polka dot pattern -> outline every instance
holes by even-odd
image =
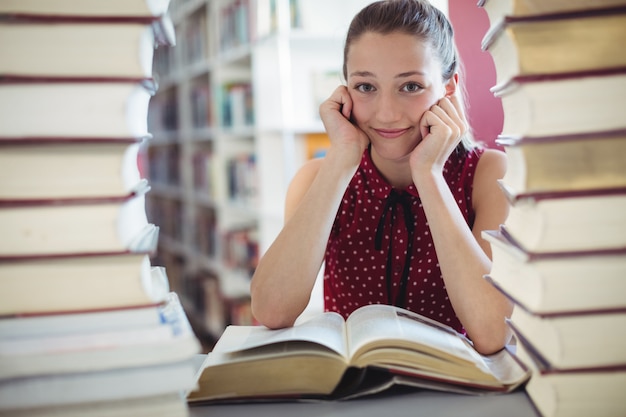
[[[364,154],[359,168],[348,187],[338,211],[328,243],[325,257],[324,288],[325,310],[335,311],[346,317],[358,307],[369,304],[389,304],[397,295],[401,277],[405,262],[410,262],[408,284],[406,290],[406,308],[451,326],[460,332],[464,332],[461,324],[455,314],[446,292],[432,238],[418,192],[413,184],[402,191],[408,195],[415,228],[412,254],[407,254],[407,233],[402,206],[396,207],[396,217],[385,219],[382,240],[382,250],[376,250],[374,243],[377,228],[388,196],[392,188],[384,179],[373,164],[368,150]],[[469,226],[473,224],[474,217],[471,198],[472,185],[476,164],[484,150],[478,149],[466,154],[453,153],[444,167],[444,175]],[[391,294],[387,294],[386,271],[387,255],[391,246]]]

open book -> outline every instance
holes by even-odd
[[[528,371],[505,349],[491,356],[482,356],[475,351],[470,341],[453,329],[417,314],[388,305],[369,305],[356,310],[345,322],[338,313],[324,313],[292,328],[272,330],[259,326],[229,326],[205,361],[199,372],[197,390],[188,393],[188,402],[227,400],[282,398],[348,398],[378,392],[397,384],[442,390],[475,393],[511,391],[528,379]]]

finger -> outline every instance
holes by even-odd
[[[433,109],[445,123],[455,127],[459,134],[462,134],[467,131],[468,125],[463,113],[458,112],[459,109],[448,99],[444,98]],[[446,115],[440,113],[442,112]]]
[[[340,85],[342,86],[337,87],[331,96],[330,100],[336,102],[337,107],[344,117],[349,118],[352,111],[352,101],[346,86]]]
[[[459,115],[463,115],[465,114],[461,99],[455,94],[447,97],[450,102],[454,107]]]
[[[462,132],[466,132],[469,125],[466,118],[464,108],[460,99],[456,95],[452,95],[441,100],[439,104],[456,122],[456,124],[460,127]]]
[[[436,104],[430,109],[433,116],[428,119],[436,123],[430,126],[429,129],[430,133],[438,136],[443,140],[447,141],[451,140],[455,141],[459,139],[461,135],[461,129],[445,110]]]
[[[332,112],[338,112],[351,111],[351,105],[348,105],[348,109],[344,109],[344,102],[346,101],[342,92],[342,85],[334,90],[330,97],[323,102],[320,106],[319,110],[321,115],[326,114],[332,114]]]
[[[461,114],[459,111],[460,109],[456,107],[452,101],[447,97],[443,97],[436,105],[445,111],[451,118],[455,119],[459,119],[461,118]]]
[[[451,127],[458,128],[457,122],[459,119],[455,112],[451,111],[449,107],[446,111],[441,105],[435,105],[430,109],[443,123]]]
[[[435,106],[431,108],[432,109],[425,112],[420,121],[420,131],[422,135],[422,138],[424,138],[435,131],[438,127],[442,126],[446,126],[439,116],[433,110]]]

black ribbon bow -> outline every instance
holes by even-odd
[[[400,205],[404,215],[404,220],[407,231],[408,238],[403,270],[400,282],[400,286],[395,301],[392,302],[392,245],[390,241],[388,248],[386,266],[386,279],[388,302],[398,307],[405,307],[406,301],[406,289],[407,289],[415,226],[413,216],[411,210],[411,204],[406,193],[400,193],[392,189],[385,203],[381,217],[376,230],[375,245],[375,250],[382,250],[382,242],[387,214],[390,213],[390,218],[392,229],[396,216],[397,206]]]

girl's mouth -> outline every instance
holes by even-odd
[[[380,136],[384,138],[391,139],[397,138],[397,137],[401,136],[409,130],[408,128],[403,128],[405,129],[374,129],[376,133]]]

